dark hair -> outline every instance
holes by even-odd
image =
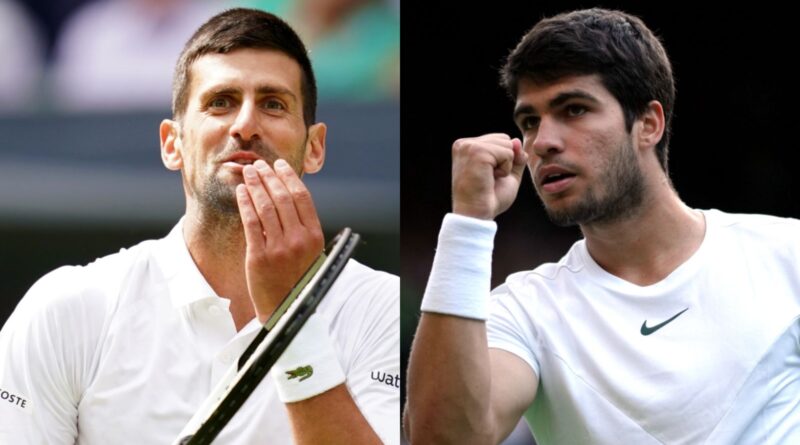
[[[501,70],[501,82],[512,99],[516,99],[520,79],[527,78],[535,82],[550,83],[564,76],[598,74],[604,86],[620,103],[624,113],[627,130],[631,131],[633,122],[646,111],[647,105],[651,100],[658,100],[663,106],[666,122],[664,135],[656,146],[656,154],[663,169],[667,173],[668,149],[675,96],[675,84],[670,61],[660,41],[639,18],[622,12],[595,8],[566,13],[541,20],[524,37],[508,57],[505,65]]]
[[[186,110],[191,80],[191,66],[201,56],[212,53],[223,54],[242,48],[271,49],[283,52],[299,64],[302,72],[301,91],[303,106],[303,114],[306,126],[313,124],[315,120],[317,97],[316,82],[306,48],[297,34],[286,22],[274,15],[260,10],[241,8],[233,8],[216,15],[200,27],[188,41],[181,53],[176,66],[173,82],[173,99],[172,106],[173,116],[177,121]]]

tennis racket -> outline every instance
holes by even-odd
[[[325,296],[351,256],[360,239],[359,235],[346,228],[334,238],[301,278],[270,317],[237,362],[228,371],[180,433],[173,445],[193,445],[210,444],[248,398],[297,334]]]

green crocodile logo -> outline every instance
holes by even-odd
[[[312,366],[308,365],[309,366],[301,366],[293,370],[286,371],[289,380],[299,377],[299,381],[303,381],[307,379],[313,375],[313,370]]]

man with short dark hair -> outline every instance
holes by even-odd
[[[186,214],[165,239],[144,242],[83,267],[63,267],[43,277],[28,292],[0,332],[0,390],[9,394],[0,405],[0,443],[79,443],[84,444],[171,443],[219,380],[244,351],[285,296],[323,249],[323,234],[311,196],[301,180],[302,174],[319,172],[324,162],[326,126],[315,121],[316,85],[306,49],[294,31],[279,18],[261,11],[235,8],[215,16],[197,30],[181,54],[174,79],[173,118],[160,123],[162,161],[170,170],[181,171],[186,199]],[[217,443],[398,443],[399,390],[384,377],[399,375],[399,283],[396,277],[350,261],[317,310],[264,380],[218,437]]]
[[[539,22],[510,54],[502,72],[504,85],[515,102],[513,118],[524,137],[520,140],[501,133],[457,140],[453,145],[453,212],[444,218],[409,363],[409,388],[405,428],[412,443],[500,443],[524,415],[539,444],[648,443],[794,443],[800,440],[800,290],[800,224],[796,220],[691,209],[680,200],[667,174],[667,146],[674,96],[673,69],[660,42],[639,18],[617,11],[591,9],[557,15]],[[489,295],[495,218],[513,203],[526,165],[549,217],[559,225],[578,225],[584,235],[559,262],[512,275]]]

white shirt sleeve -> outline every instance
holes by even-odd
[[[491,315],[487,323],[487,329],[488,347],[502,349],[519,357],[530,366],[538,378],[540,374],[540,368],[537,356],[540,352],[537,342],[534,337],[535,328],[526,321],[525,310],[510,292],[509,287],[505,284],[495,289],[492,293],[491,310]]]
[[[400,286],[398,277],[387,273],[371,271],[367,279],[343,281],[340,291],[346,292],[350,297],[335,317],[339,320],[332,323],[348,333],[335,336],[346,377],[347,386],[361,412],[384,443],[388,445],[400,444],[400,366],[399,351],[400,345],[399,294]]]
[[[79,290],[81,282],[79,268],[64,267],[50,273],[33,285],[0,331],[0,439],[0,443],[29,444],[74,444],[78,433],[77,423],[78,405],[96,347],[97,340],[104,312],[102,301]]]

